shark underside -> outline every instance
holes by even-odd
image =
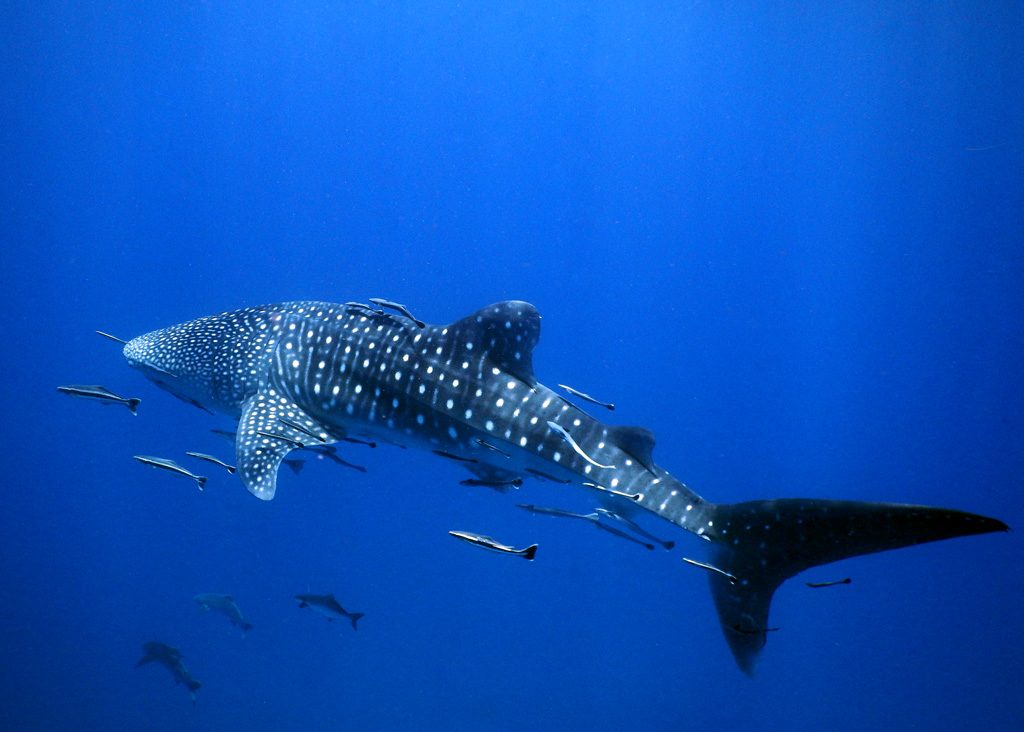
[[[606,425],[536,380],[531,357],[540,335],[540,317],[534,306],[517,300],[493,304],[449,325],[425,325],[404,314],[392,315],[358,303],[293,302],[249,308],[195,320],[139,336],[124,345],[127,362],[175,396],[240,418],[235,440],[238,475],[250,493],[265,501],[274,498],[278,466],[291,450],[347,440],[388,442],[425,449],[465,465],[484,484],[506,485],[534,477],[594,490],[622,515],[644,509],[711,543],[713,568],[709,578],[722,630],[740,667],[749,673],[768,635],[768,609],[775,589],[785,580],[810,567],[854,556],[953,537],[1007,530],[997,519],[948,509],[897,504],[794,498],[719,505],[707,501],[653,461],[654,436],[643,428]]]

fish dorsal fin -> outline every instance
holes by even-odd
[[[323,427],[293,402],[271,386],[251,397],[244,404],[236,436],[236,447],[237,473],[245,486],[251,493],[262,500],[271,500],[275,495],[277,473],[280,463],[289,452],[310,443],[319,444],[334,443],[336,439],[329,436],[316,443],[310,433],[322,435],[327,434]]]
[[[462,346],[471,352],[475,349],[480,349],[495,366],[533,387],[537,382],[533,371],[532,354],[540,335],[540,314],[534,306],[522,301],[502,301],[488,306],[452,324],[449,329],[456,337],[464,341]]]
[[[640,427],[620,426],[609,429],[609,436],[614,443],[635,459],[648,470],[654,471],[653,451],[655,444],[654,434],[650,430]]]

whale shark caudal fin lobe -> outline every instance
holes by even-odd
[[[272,500],[276,491],[277,471],[284,457],[292,450],[312,439],[306,431],[322,432],[324,428],[293,402],[272,388],[251,397],[244,403],[236,437],[236,450],[237,472],[246,488],[260,500]],[[337,441],[332,438],[328,438],[316,444],[328,444]],[[296,473],[302,468],[289,465]],[[300,425],[302,430],[290,425]]]
[[[709,506],[717,534],[711,562],[723,572],[710,574],[710,586],[723,632],[740,669],[750,674],[767,637],[769,608],[774,592],[785,580],[810,567],[860,555],[956,537],[1009,530],[1004,522],[974,514],[946,509],[912,505],[812,499],[781,499]]]

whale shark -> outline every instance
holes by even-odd
[[[739,667],[750,675],[769,633],[768,616],[773,593],[784,581],[809,568],[850,557],[956,537],[1008,530],[998,519],[952,509],[904,504],[805,498],[783,498],[714,504],[653,461],[654,435],[646,428],[605,424],[537,380],[532,354],[539,341],[541,318],[535,306],[523,301],[501,301],[448,324],[432,325],[357,303],[299,301],[245,308],[189,321],[135,337],[122,348],[129,365],[175,396],[238,418],[235,446],[239,478],[251,494],[264,501],[274,498],[279,464],[291,450],[356,438],[420,448],[459,463],[481,481],[548,480],[592,491],[620,515],[645,510],[698,537],[710,545],[709,582],[721,629]]]

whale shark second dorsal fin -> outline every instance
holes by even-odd
[[[655,444],[654,434],[647,428],[626,426],[609,427],[609,438],[625,452],[634,458],[649,471],[654,471],[653,451]]]
[[[459,347],[483,352],[494,366],[526,383],[532,388],[538,383],[533,370],[532,354],[540,335],[540,314],[533,305],[522,301],[502,301],[488,306],[448,326],[449,335],[460,339]]]
[[[254,495],[262,500],[270,500],[275,496],[277,472],[281,462],[291,450],[299,448],[315,440],[310,434],[326,434],[324,428],[293,402],[271,387],[252,396],[244,403],[236,437],[236,455],[238,474],[246,488]],[[316,444],[327,444],[337,441],[332,437],[320,438]]]

